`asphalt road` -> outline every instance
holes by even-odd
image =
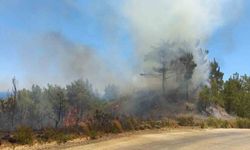
[[[104,141],[89,144],[85,145],[80,145],[72,147],[68,147],[67,149],[76,150],[250,150],[250,130],[244,129],[209,129],[207,130],[186,130],[188,131],[183,130],[168,132],[170,131],[164,131],[152,133],[147,133],[131,135],[126,137],[116,138]]]

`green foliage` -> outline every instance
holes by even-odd
[[[250,128],[250,119],[242,118],[237,118],[236,123],[238,128]]]
[[[250,77],[246,75],[242,76],[241,76],[237,73],[233,74],[225,83],[223,80],[223,74],[220,70],[218,63],[214,60],[211,64],[211,69],[209,78],[210,86],[210,87],[206,86],[203,88],[199,94],[199,101],[198,105],[200,110],[205,110],[208,106],[212,104],[216,104],[221,106],[224,107],[227,112],[233,115],[236,115],[240,117],[246,118],[250,118],[250,100],[249,102],[250,96]]]
[[[80,79],[73,82],[69,85],[68,84],[66,88],[67,92],[68,101],[71,107],[72,108],[77,112],[72,116],[70,117],[74,117],[76,124],[78,124],[83,118],[84,114],[89,111],[93,109],[95,104],[94,103],[95,101],[94,94],[92,91],[92,86],[88,81],[84,81]]]
[[[19,127],[18,127],[14,134],[14,139],[16,139],[19,144],[32,144],[33,142],[33,130],[31,128],[23,126]]]
[[[222,121],[219,119],[213,117],[209,117],[206,121],[206,122],[209,127],[220,128],[221,126]]]
[[[240,77],[238,73],[236,73],[227,81],[226,82],[224,86],[223,96],[225,104],[225,108],[227,111],[228,112],[232,114],[236,114],[237,116],[242,117],[250,118],[250,100],[249,102],[250,96],[250,77],[246,76],[247,75],[241,76]]]
[[[212,117],[209,117],[206,121],[205,119],[204,126],[216,128],[229,128],[234,127],[232,121],[228,120],[224,120]]]
[[[210,68],[209,81],[210,87],[206,86],[201,90],[199,97],[199,106],[201,109],[205,109],[207,107],[211,104],[217,104],[221,106],[224,106],[223,98],[221,92],[222,94],[223,86],[223,82],[224,84],[223,77],[224,73],[221,72],[217,61],[215,59],[214,61],[210,63]]]
[[[206,86],[200,91],[199,96],[199,100],[198,107],[200,111],[205,110],[211,103],[210,96],[211,98],[210,93],[210,88],[207,86]]]
[[[214,60],[210,65],[210,72],[209,77],[212,88],[214,91],[214,93],[216,93],[223,89],[223,83],[224,83],[223,79],[224,73],[220,71],[220,68],[218,63],[214,58]]]
[[[60,144],[63,143],[65,143],[73,138],[72,137],[70,134],[65,133],[61,131],[57,131],[59,132],[55,132],[55,133],[54,137],[53,137],[56,142]]]
[[[90,131],[88,136],[92,139],[97,139],[97,137],[98,135],[96,130],[92,130]]]
[[[46,95],[50,103],[52,110],[52,115],[50,115],[50,117],[55,123],[55,128],[59,128],[57,127],[61,126],[62,121],[65,115],[66,110],[68,105],[67,104],[66,92],[64,88],[59,87],[61,86],[54,85],[56,86],[50,85],[48,85],[48,89],[45,90]]]

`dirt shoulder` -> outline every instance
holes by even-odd
[[[154,133],[149,133],[133,135],[132,136],[119,138],[85,145],[81,145],[67,148],[65,149],[80,150],[82,149],[87,150],[128,150],[126,149],[132,150],[136,150],[141,149],[145,150],[160,149],[168,149],[173,150],[177,149],[186,150],[197,150],[201,149],[206,150],[239,150],[250,149],[250,143],[249,145],[250,137],[250,129],[208,129],[206,130],[181,130],[165,131]]]
[[[250,129],[209,129],[187,128],[181,128],[175,129],[163,128],[165,129],[153,130],[146,130],[142,131],[130,132],[119,134],[113,134],[107,135],[99,139],[95,140],[87,140],[86,138],[73,140],[64,144],[59,145],[55,143],[43,144],[44,145],[39,144],[31,146],[19,146],[15,148],[16,150],[31,149],[44,149],[48,150],[59,149],[68,149],[79,150],[83,149],[90,150],[112,150],[141,149],[145,150],[150,149],[172,149],[170,150],[179,149],[189,150],[202,149],[206,150],[207,149],[219,150],[224,149],[228,150],[241,149],[250,149],[250,143],[249,145],[250,137]],[[12,149],[10,146],[4,149]]]
[[[19,150],[27,150],[25,149],[37,150],[37,149],[41,150],[60,149],[66,149],[70,147],[74,147],[80,145],[86,145],[96,143],[98,143],[114,139],[117,139],[126,137],[128,138],[140,135],[158,133],[165,133],[178,132],[182,132],[186,131],[189,132],[193,132],[202,131],[202,129],[198,128],[186,127],[183,127],[179,128],[167,128],[148,130],[143,130],[126,132],[118,134],[106,134],[94,140],[90,140],[89,138],[85,137],[75,139],[67,142],[68,143],[62,144],[58,144],[55,142],[46,143],[42,144],[40,143],[36,143],[32,145],[12,145],[9,143],[2,143],[2,145],[0,147],[1,150],[14,150],[12,149]]]

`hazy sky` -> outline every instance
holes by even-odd
[[[41,44],[40,39],[48,34],[59,35],[61,40],[65,42],[73,43],[74,47],[78,45],[92,49],[95,53],[109,64],[115,67],[116,61],[111,61],[110,53],[114,54],[119,61],[120,65],[116,67],[122,71],[121,66],[127,65],[126,69],[132,68],[136,63],[134,56],[135,42],[130,29],[130,25],[120,10],[123,5],[123,1],[111,0],[107,3],[103,0],[0,0],[0,53],[1,57],[0,62],[0,90],[5,90],[9,88],[10,80],[14,75],[19,81],[22,87],[35,80],[27,81],[27,75],[32,73],[28,67],[35,67],[33,74],[40,73],[43,78],[42,82],[50,82],[57,77],[56,62],[51,68],[54,75],[48,75],[48,80],[46,77],[47,73],[46,65],[36,65],[39,64],[46,64],[47,59],[33,57],[44,52],[44,46],[37,46]],[[217,58],[225,75],[227,79],[232,73],[237,72],[241,74],[250,74],[250,2],[246,0],[243,6],[240,10],[240,15],[236,15],[231,22],[218,28],[208,40],[207,44],[202,48],[206,48],[210,51],[209,58]],[[234,12],[236,9],[232,6],[230,11]],[[39,70],[43,70],[42,74]]]

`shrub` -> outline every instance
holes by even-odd
[[[43,130],[42,134],[41,134],[37,137],[39,142],[48,142],[55,141],[60,144],[61,143],[65,143],[69,140],[73,139],[74,136],[70,133],[67,133],[65,129],[65,132],[63,129],[59,130],[58,128],[58,130],[51,128],[47,128]]]
[[[231,127],[230,123],[226,120],[221,120],[221,122],[220,127],[223,128],[231,128]]]
[[[50,142],[52,140],[54,136],[56,131],[52,128],[45,128],[42,132],[42,133],[37,136],[38,141],[41,142]]]
[[[90,128],[95,130],[98,131],[99,131],[103,132],[108,133],[112,132],[113,128],[113,122],[114,118],[110,113],[106,113],[98,110],[97,109],[93,117],[93,121],[91,123]]]
[[[121,124],[124,130],[130,131],[131,130],[135,130],[137,126],[137,123],[135,119],[131,117],[123,117],[121,120]]]
[[[200,127],[203,129],[208,127],[207,123],[206,122],[202,120],[200,123]]]
[[[160,128],[160,124],[159,126],[160,123],[157,122],[159,121],[149,121],[147,126],[149,129],[154,128]]]
[[[238,118],[236,120],[237,127],[240,128],[250,128],[250,119]]]
[[[228,120],[228,121],[230,128],[237,128],[237,122],[234,118],[234,120]]]
[[[144,122],[143,123],[144,129],[149,129],[156,128],[156,125],[151,123],[152,122],[148,122],[146,121]],[[154,123],[155,123],[155,122],[154,121]]]
[[[207,120],[207,124],[209,127],[220,128],[221,126],[221,120],[219,119],[217,119],[213,117],[209,117]]]
[[[145,130],[146,129],[144,125],[140,125],[139,128],[139,130]]]
[[[63,143],[65,143],[73,138],[72,137],[70,134],[65,134],[65,133],[61,131],[59,131],[55,132],[55,133],[54,137],[53,137],[56,142],[60,144]]]
[[[14,134],[14,139],[16,139],[16,141],[20,144],[24,144],[22,145],[27,144],[32,144],[33,142],[33,132],[31,128],[23,126],[22,126],[18,128],[17,129]]]
[[[193,116],[179,116],[177,119],[179,125],[182,126],[193,126],[195,124]]]
[[[97,139],[97,131],[96,130],[92,130],[90,131],[88,136],[92,139]]]
[[[112,128],[113,133],[119,133],[123,132],[123,129],[121,123],[117,120],[113,120],[113,130]]]
[[[81,123],[80,126],[82,129],[84,133],[84,134],[89,135],[90,133],[90,127],[85,123]]]
[[[173,128],[177,128],[179,126],[176,120],[171,119],[167,119],[165,122],[165,126],[168,127]]]

